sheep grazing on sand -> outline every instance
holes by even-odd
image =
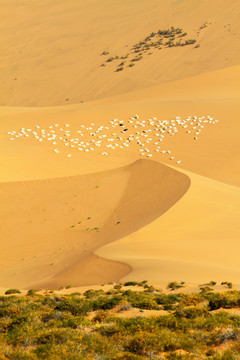
[[[217,124],[219,120],[215,120],[210,115],[199,117],[195,115],[182,118],[179,116],[169,120],[159,120],[156,116],[145,120],[139,118],[138,113],[125,120],[119,120],[115,118],[106,123],[96,125],[93,121],[89,124],[80,124],[77,130],[72,131],[69,123],[63,124],[58,123],[49,125],[46,129],[41,129],[40,125],[34,125],[34,131],[30,128],[21,127],[20,130],[13,130],[7,132],[11,141],[20,138],[31,139],[43,143],[49,142],[55,146],[54,151],[57,155],[60,151],[67,152],[68,158],[76,150],[88,153],[98,148],[104,150],[99,153],[105,156],[109,154],[103,148],[107,148],[110,152],[117,149],[130,148],[134,142],[141,156],[145,155],[146,157],[159,156],[166,154],[171,154],[171,150],[161,150],[159,144],[168,141],[168,136],[179,136],[183,130],[187,134],[194,133],[193,140],[198,140],[203,128],[209,125]],[[176,157],[172,156],[167,159],[172,160]],[[115,128],[113,133],[111,127]],[[175,162],[180,164],[181,160]]]

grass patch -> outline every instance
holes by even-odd
[[[120,59],[127,60],[130,54],[138,55],[129,60],[128,65],[126,61],[122,61],[118,66],[118,68],[114,71],[117,72],[124,70],[123,65],[125,65],[128,67],[132,67],[134,66],[133,62],[137,62],[143,59],[144,55],[153,55],[156,50],[160,50],[165,48],[185,46],[194,45],[197,41],[194,39],[186,39],[187,35],[187,32],[185,32],[180,28],[176,28],[172,26],[168,29],[161,29],[156,32],[152,32],[142,40],[132,46],[130,53],[125,54],[120,57]],[[107,64],[119,58],[119,56],[110,56],[106,61]],[[105,51],[100,55],[107,55],[110,53]],[[196,44],[194,48],[199,48],[201,44]],[[105,64],[100,65],[104,66]]]
[[[9,289],[5,291],[5,295],[16,294],[21,294],[21,291],[18,289],[10,288],[12,289]]]
[[[109,291],[88,289],[84,294],[74,293],[67,295],[63,295],[52,293],[41,295],[34,290],[29,290],[27,296],[0,296],[0,360],[7,360],[30,359],[34,360],[43,359],[84,359],[88,360],[97,359],[112,360],[129,359],[133,360],[154,359],[204,359],[208,358],[213,360],[228,359],[237,359],[240,351],[240,316],[231,314],[223,310],[218,312],[212,311],[221,308],[225,309],[240,308],[240,291],[230,290],[223,292],[199,292],[190,294],[178,293],[161,293],[145,280],[140,282],[132,281],[126,282],[124,286],[143,286],[135,291],[122,288],[121,284],[113,285]],[[161,312],[156,316],[122,318],[118,315],[125,311],[130,312],[132,308],[138,308],[141,315],[146,316],[146,310],[166,310],[163,316]]]

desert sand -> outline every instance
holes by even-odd
[[[194,285],[212,280],[239,283],[240,273],[239,255],[240,247],[239,205],[240,201],[239,145],[240,83],[240,35],[238,27],[240,8],[238,1],[202,1],[197,4],[192,1],[148,1],[115,3],[109,0],[89,2],[71,0],[67,3],[45,0],[20,4],[13,1],[1,5],[1,53],[0,72],[2,81],[0,87],[1,106],[0,141],[0,192],[1,196],[0,287],[37,288],[57,288],[70,284],[76,287],[129,280],[148,280],[155,283],[163,284],[173,280],[184,281]],[[191,45],[150,50],[153,54],[143,53],[143,58],[132,68],[125,64],[123,71],[116,72],[116,67],[123,60],[115,59],[108,63],[106,58],[131,54],[133,45],[143,40],[151,33],[172,26],[182,28],[187,34],[187,39],[196,39],[195,45]],[[105,50],[109,55],[101,55]]]

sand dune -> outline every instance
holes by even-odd
[[[141,94],[132,93],[127,99],[111,98],[103,104],[98,102],[63,108],[4,110],[1,128],[1,146],[3,150],[1,159],[2,177],[2,203],[6,205],[2,208],[1,249],[1,286],[32,287],[57,287],[68,284],[77,285],[95,284],[119,279],[146,278],[156,281],[179,279],[195,283],[206,281],[210,278],[222,280],[226,277],[235,282],[239,276],[238,255],[238,228],[237,218],[239,192],[237,188],[214,181],[210,178],[230,184],[239,184],[239,172],[235,165],[239,162],[238,141],[238,128],[239,98],[236,92],[231,94],[231,85],[235,80],[233,75],[226,91],[226,97],[211,99],[201,98],[209,77],[217,79],[218,73],[180,81],[177,88],[176,83],[162,85],[173,89],[172,100],[156,97],[155,89],[149,90],[145,100]],[[182,133],[173,139],[167,139],[164,147],[171,149],[182,161],[178,168],[194,172],[207,178],[187,173],[192,182],[189,192],[169,210],[176,200],[175,196],[182,196],[189,180],[185,180],[180,192],[173,179],[167,184],[166,200],[162,204],[157,201],[163,190],[159,184],[164,166],[154,162],[148,174],[143,168],[129,171],[135,174],[138,185],[129,185],[130,178],[128,165],[139,158],[135,145],[130,149],[110,153],[105,159],[98,153],[73,154],[71,158],[61,155],[57,156],[48,144],[40,145],[30,140],[10,141],[6,131],[24,126],[29,128],[39,123],[43,128],[54,123],[70,123],[73,129],[77,129],[81,123],[89,124],[93,119],[98,124],[106,124],[114,117],[127,120],[136,111],[142,119],[154,116],[169,119],[177,115],[181,116],[210,114],[221,121],[215,126],[207,128],[197,142]],[[185,81],[194,86],[200,82],[202,87],[200,99],[187,100],[177,99],[178,90]],[[86,230],[89,216],[96,219],[92,226],[101,228],[100,232],[93,231],[89,234]],[[95,250],[104,244],[125,237],[123,241],[96,251],[100,258],[92,255]],[[162,154],[156,153],[153,158],[157,162],[172,163]],[[77,227],[70,228],[84,218],[86,229],[78,233]],[[208,91],[214,93],[219,83],[211,82]],[[121,228],[114,224],[121,214]],[[238,72],[238,66],[225,72]],[[178,195],[169,193],[169,186],[171,191],[177,191]],[[102,184],[96,189],[98,178]],[[76,201],[84,195],[84,202]],[[151,177],[155,185],[150,187]],[[95,172],[109,170],[104,174]],[[142,163],[151,164],[148,159]],[[95,198],[99,190],[100,197]],[[175,173],[182,178],[183,174]],[[168,209],[164,216],[160,215]],[[142,214],[137,213],[142,208]]]
[[[240,36],[238,28],[240,12],[238,0],[225,1],[221,0],[193,2],[188,0],[180,1],[169,0],[162,2],[156,0],[135,2],[128,0],[117,4],[111,0],[79,1],[75,0],[55,2],[51,0],[26,1],[21,3],[11,0],[7,4],[1,1],[0,27],[1,37],[0,41],[1,53],[0,70],[1,84],[0,91],[1,105],[24,106],[40,106],[61,105],[102,98],[186,77],[239,64],[240,58]],[[159,50],[151,49],[152,55],[148,55],[149,51],[145,53],[143,59],[132,68],[126,67],[123,71],[115,73],[116,67],[122,60],[116,60],[101,68],[101,64],[106,62],[107,57],[99,55],[104,51],[109,51],[109,57],[122,56],[130,52],[133,45],[143,40],[151,33],[173,26],[179,27],[186,31],[189,39],[196,39],[200,47],[196,49],[192,46]]]
[[[106,100],[69,107],[34,109],[3,109],[3,118],[1,126],[1,145],[2,149],[1,166],[5,170],[2,174],[2,203],[7,205],[2,209],[2,237],[1,286],[33,287],[57,287],[71,283],[75,285],[95,284],[119,279],[133,269],[125,279],[138,278],[148,278],[155,281],[181,279],[195,283],[209,280],[210,275],[216,279],[227,277],[234,282],[239,275],[237,258],[232,262],[233,252],[238,255],[237,229],[237,209],[238,189],[208,179],[212,178],[230,184],[239,184],[239,175],[236,165],[239,161],[238,142],[238,123],[239,101],[234,75],[230,78],[224,99],[224,90],[218,98],[208,100],[209,93],[214,93],[219,87],[218,73],[238,74],[238,67],[166,84],[161,86],[170,88],[168,93],[159,88],[159,98],[156,94],[156,88],[148,89],[145,100],[141,91]],[[129,149],[110,153],[105,159],[98,153],[73,153],[72,159],[53,153],[51,146],[35,144],[32,140],[10,141],[7,131],[24,126],[32,127],[39,123],[43,128],[57,122],[62,124],[68,122],[74,130],[82,123],[87,124],[94,120],[96,124],[106,124],[117,115],[121,119],[127,119],[136,111],[142,119],[154,116],[169,119],[177,115],[181,116],[210,114],[221,121],[216,126],[207,128],[197,142],[182,132],[173,140],[168,138],[164,146],[176,154],[183,162],[177,167],[209,177],[204,178],[188,173],[193,184],[188,195],[184,197],[163,216],[158,216],[176,202],[174,196],[167,192],[163,205],[156,202],[162,190],[159,181],[162,176],[163,165],[155,164],[146,175],[144,167],[134,172],[139,185],[129,185],[130,174],[127,166],[139,158],[135,145]],[[81,236],[72,226],[84,217],[86,223],[89,216],[97,219],[91,228],[103,226],[100,232],[81,232]],[[97,251],[101,258],[92,255],[95,250],[104,244],[125,237],[123,241]],[[199,99],[188,100],[193,87],[199,85]],[[163,154],[155,153],[153,160],[172,164]],[[185,92],[185,100],[179,98],[179,90],[187,83],[189,93]],[[121,216],[121,229],[115,225],[116,219],[115,207]],[[95,194],[100,190],[101,207],[97,206]],[[203,98],[209,78],[214,79],[208,89]],[[152,176],[155,182],[155,188],[148,187]],[[172,87],[172,98],[162,99],[163,94],[171,94]],[[98,175],[95,171],[107,171],[106,175]],[[83,203],[76,200],[85,193]],[[175,235],[170,238],[169,231],[172,227]],[[102,179],[100,188],[96,188],[98,179]],[[206,258],[206,247],[211,255]],[[142,182],[143,174],[149,177]],[[178,191],[174,184],[171,191]],[[137,212],[143,208],[142,216]],[[193,222],[185,222],[186,217]],[[215,223],[209,225],[209,219]],[[195,259],[192,254],[199,254]],[[167,188],[173,184],[172,179]],[[195,216],[198,221],[195,227]]]
[[[132,279],[141,280],[146,277],[151,281],[161,283],[175,280],[198,284],[202,282],[207,282],[211,280],[222,281],[226,278],[238,283],[240,274],[239,259],[238,255],[240,250],[239,239],[240,234],[239,217],[239,209],[240,195],[239,188],[224,184],[189,173],[187,173],[191,180],[191,186],[186,195],[167,212],[150,224],[141,229],[114,243],[105,246],[97,250],[96,254],[119,261],[123,260],[133,267],[133,271],[122,280],[128,280]]]
[[[1,286],[14,286],[27,287],[32,286],[57,287],[71,283],[73,285],[84,285],[118,279],[131,269],[119,263],[115,268],[109,261],[92,256],[93,251],[105,243],[113,241],[149,223],[166,211],[177,201],[182,197],[189,187],[189,178],[177,171],[155,162],[143,160],[139,160],[131,165],[115,170],[76,177],[38,181],[1,183],[2,201],[5,207],[1,210],[2,228],[1,257]],[[110,272],[110,266],[115,270]]]
[[[240,174],[239,169],[240,58],[239,5],[238,0],[219,0],[195,2],[189,0],[160,2],[156,0],[135,2],[127,0],[118,4],[111,0],[55,2],[51,0],[19,3],[12,0],[1,5],[0,24],[1,37],[0,72],[0,117],[0,178],[1,204],[0,287],[43,287],[56,288],[63,285],[88,285],[123,279],[144,279],[162,283],[172,280],[184,280],[194,284],[214,279],[238,282],[240,270],[238,258],[239,248],[239,227],[238,223]],[[220,122],[205,125],[197,139],[182,126],[174,136],[165,136],[158,152],[153,140],[144,143],[153,161],[140,155],[138,141],[132,141],[131,146],[108,150],[107,156],[102,156],[109,138],[121,136],[124,141],[139,134],[139,128],[129,124],[129,119],[137,113],[141,122],[154,118],[170,121],[176,117],[212,117]],[[8,132],[39,128],[51,130],[55,123],[62,127],[67,124],[73,135],[83,126],[90,128],[92,122],[96,128],[101,126],[105,128],[100,148],[87,152],[57,144],[62,150],[56,153],[52,143],[46,141],[38,142],[33,136],[10,139]],[[142,41],[152,43],[160,38],[156,34],[145,40],[150,33],[172,28],[182,28],[187,34],[183,39],[197,40],[193,45],[167,47],[163,44],[140,50],[132,47]],[[124,135],[120,126],[113,129],[110,122],[115,117],[129,126]],[[84,141],[90,143],[92,139],[91,130],[84,133]],[[115,71],[123,60],[123,71]],[[154,132],[149,123],[145,129]],[[140,60],[131,61],[140,54]]]
[[[183,132],[176,137],[166,139],[163,145],[165,150],[170,149],[182,162],[180,167],[195,173],[234,185],[239,185],[240,172],[236,165],[239,161],[239,142],[238,138],[240,103],[239,84],[240,66],[231,68],[173,82],[142,91],[138,91],[100,101],[66,107],[26,109],[1,108],[2,118],[1,124],[0,143],[1,149],[0,164],[5,170],[0,175],[1,181],[27,180],[54,177],[99,171],[115,168],[128,164],[139,158],[139,154],[135,147],[131,147],[128,151],[119,149],[117,153],[111,151],[106,160],[99,156],[100,151],[96,154],[75,153],[71,159],[54,153],[51,146],[41,144],[24,139],[13,142],[9,141],[8,131],[25,127],[33,128],[37,124],[46,127],[57,122],[61,124],[69,123],[73,130],[77,130],[81,124],[87,125],[93,121],[96,125],[109,125],[109,121],[116,117],[120,119],[128,120],[130,116],[137,112],[143,120],[154,116],[169,120],[178,115],[182,116],[197,115],[211,115],[220,121],[217,126],[208,127],[202,134],[197,142]],[[154,153],[154,159],[171,165],[171,161],[160,153]],[[111,136],[111,129],[105,133]]]

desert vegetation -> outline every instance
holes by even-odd
[[[150,285],[145,280],[140,282],[130,281],[123,284],[113,284],[109,290],[88,290],[83,293],[77,292],[67,295],[52,291],[42,294],[35,290],[29,290],[27,294],[9,295],[0,297],[0,360],[39,359],[113,359],[117,360],[132,359],[140,360],[147,359],[237,359],[240,351],[240,291],[230,289],[222,292],[209,291],[192,293],[183,293],[177,285],[183,285],[172,281],[168,287],[172,291],[167,293]],[[229,282],[223,282],[222,286],[224,291],[224,285]],[[228,309],[235,309],[235,314]]]
[[[177,47],[181,47],[189,45],[194,45],[197,41],[194,39],[187,39],[187,32],[185,32],[180,28],[176,28],[172,26],[170,29],[163,30],[159,30],[148,35],[145,39],[140,41],[132,46],[130,53],[125,54],[121,56],[111,56],[107,58],[105,63],[100,65],[105,67],[106,63],[110,63],[118,59],[128,59],[129,62],[125,61],[118,65],[118,67],[114,70],[117,72],[124,70],[124,64],[128,67],[133,67],[132,61],[133,62],[141,61],[144,57],[144,55],[151,55],[155,53],[155,50],[161,50],[165,48]],[[109,55],[109,52],[105,50],[100,55]],[[201,46],[197,43],[194,48],[198,48]],[[129,55],[132,56],[129,59]]]

